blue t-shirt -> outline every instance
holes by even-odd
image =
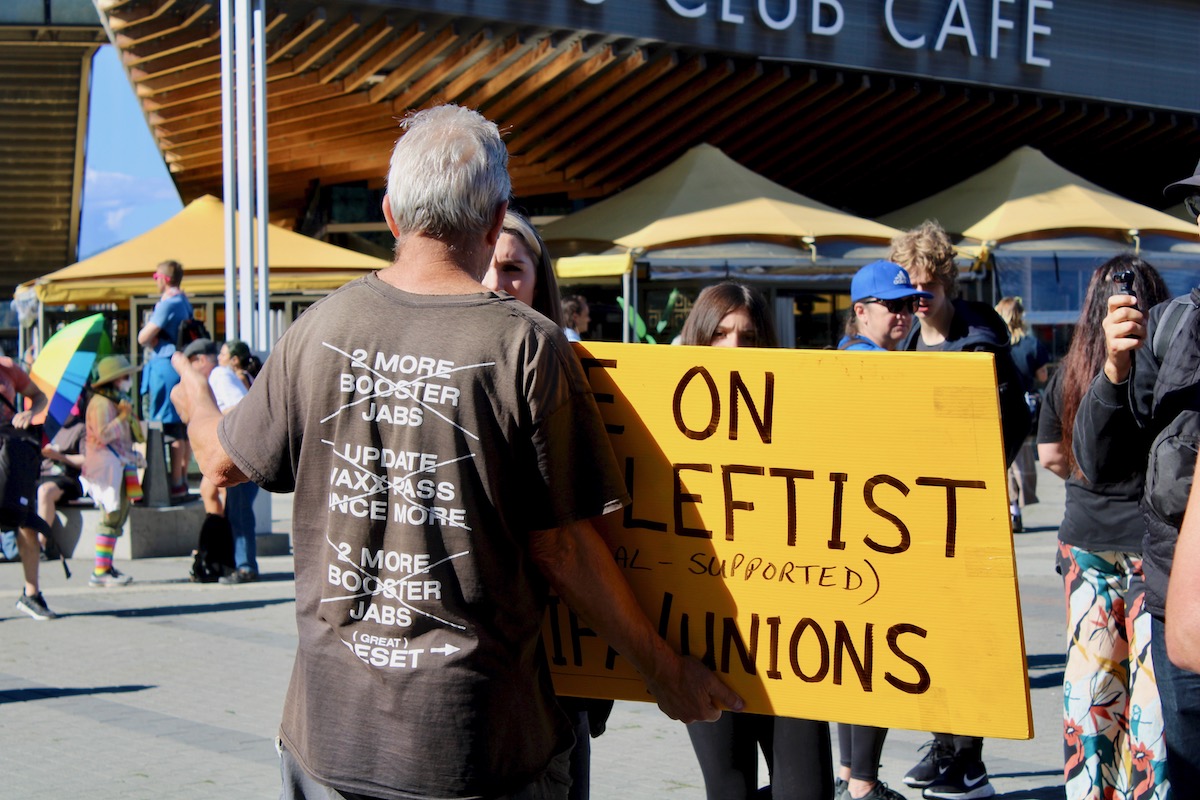
[[[148,357],[170,357],[174,352],[180,324],[193,316],[193,309],[186,295],[182,293],[162,298],[156,305],[149,321],[160,328],[159,336],[154,345],[148,348]]]
[[[837,349],[840,350],[863,351],[886,351],[886,348],[881,347],[871,340],[858,334],[852,337],[846,335],[839,341]]]

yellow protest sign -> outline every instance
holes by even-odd
[[[983,736],[1030,738],[1032,726],[993,362],[991,355],[729,349],[588,343],[577,346],[634,501],[603,520],[601,530],[647,615],[672,644],[712,666],[759,713]],[[649,700],[639,676],[557,599],[551,603],[544,631],[556,687],[562,694]]]

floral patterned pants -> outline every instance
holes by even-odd
[[[1059,542],[1058,567],[1064,579],[1069,643],[1064,676],[1064,728],[1066,797],[1071,800],[1167,800],[1170,796],[1161,710],[1150,647],[1151,617],[1145,606],[1145,589],[1140,556],[1129,553],[1089,551]]]

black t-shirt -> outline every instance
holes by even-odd
[[[1060,541],[1090,551],[1111,551],[1141,553],[1144,524],[1139,505],[1144,479],[1144,470],[1126,480],[1115,483],[1091,483],[1076,474],[1067,479],[1065,513],[1059,532]],[[1062,371],[1054,374],[1046,386],[1037,435],[1038,444],[1062,442]],[[1080,431],[1078,425],[1075,430],[1076,436]]]

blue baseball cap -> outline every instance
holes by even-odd
[[[898,264],[884,260],[879,260],[863,267],[854,275],[851,285],[851,302],[858,302],[870,298],[888,300],[915,297],[931,298],[933,294],[915,289],[907,271]]]

